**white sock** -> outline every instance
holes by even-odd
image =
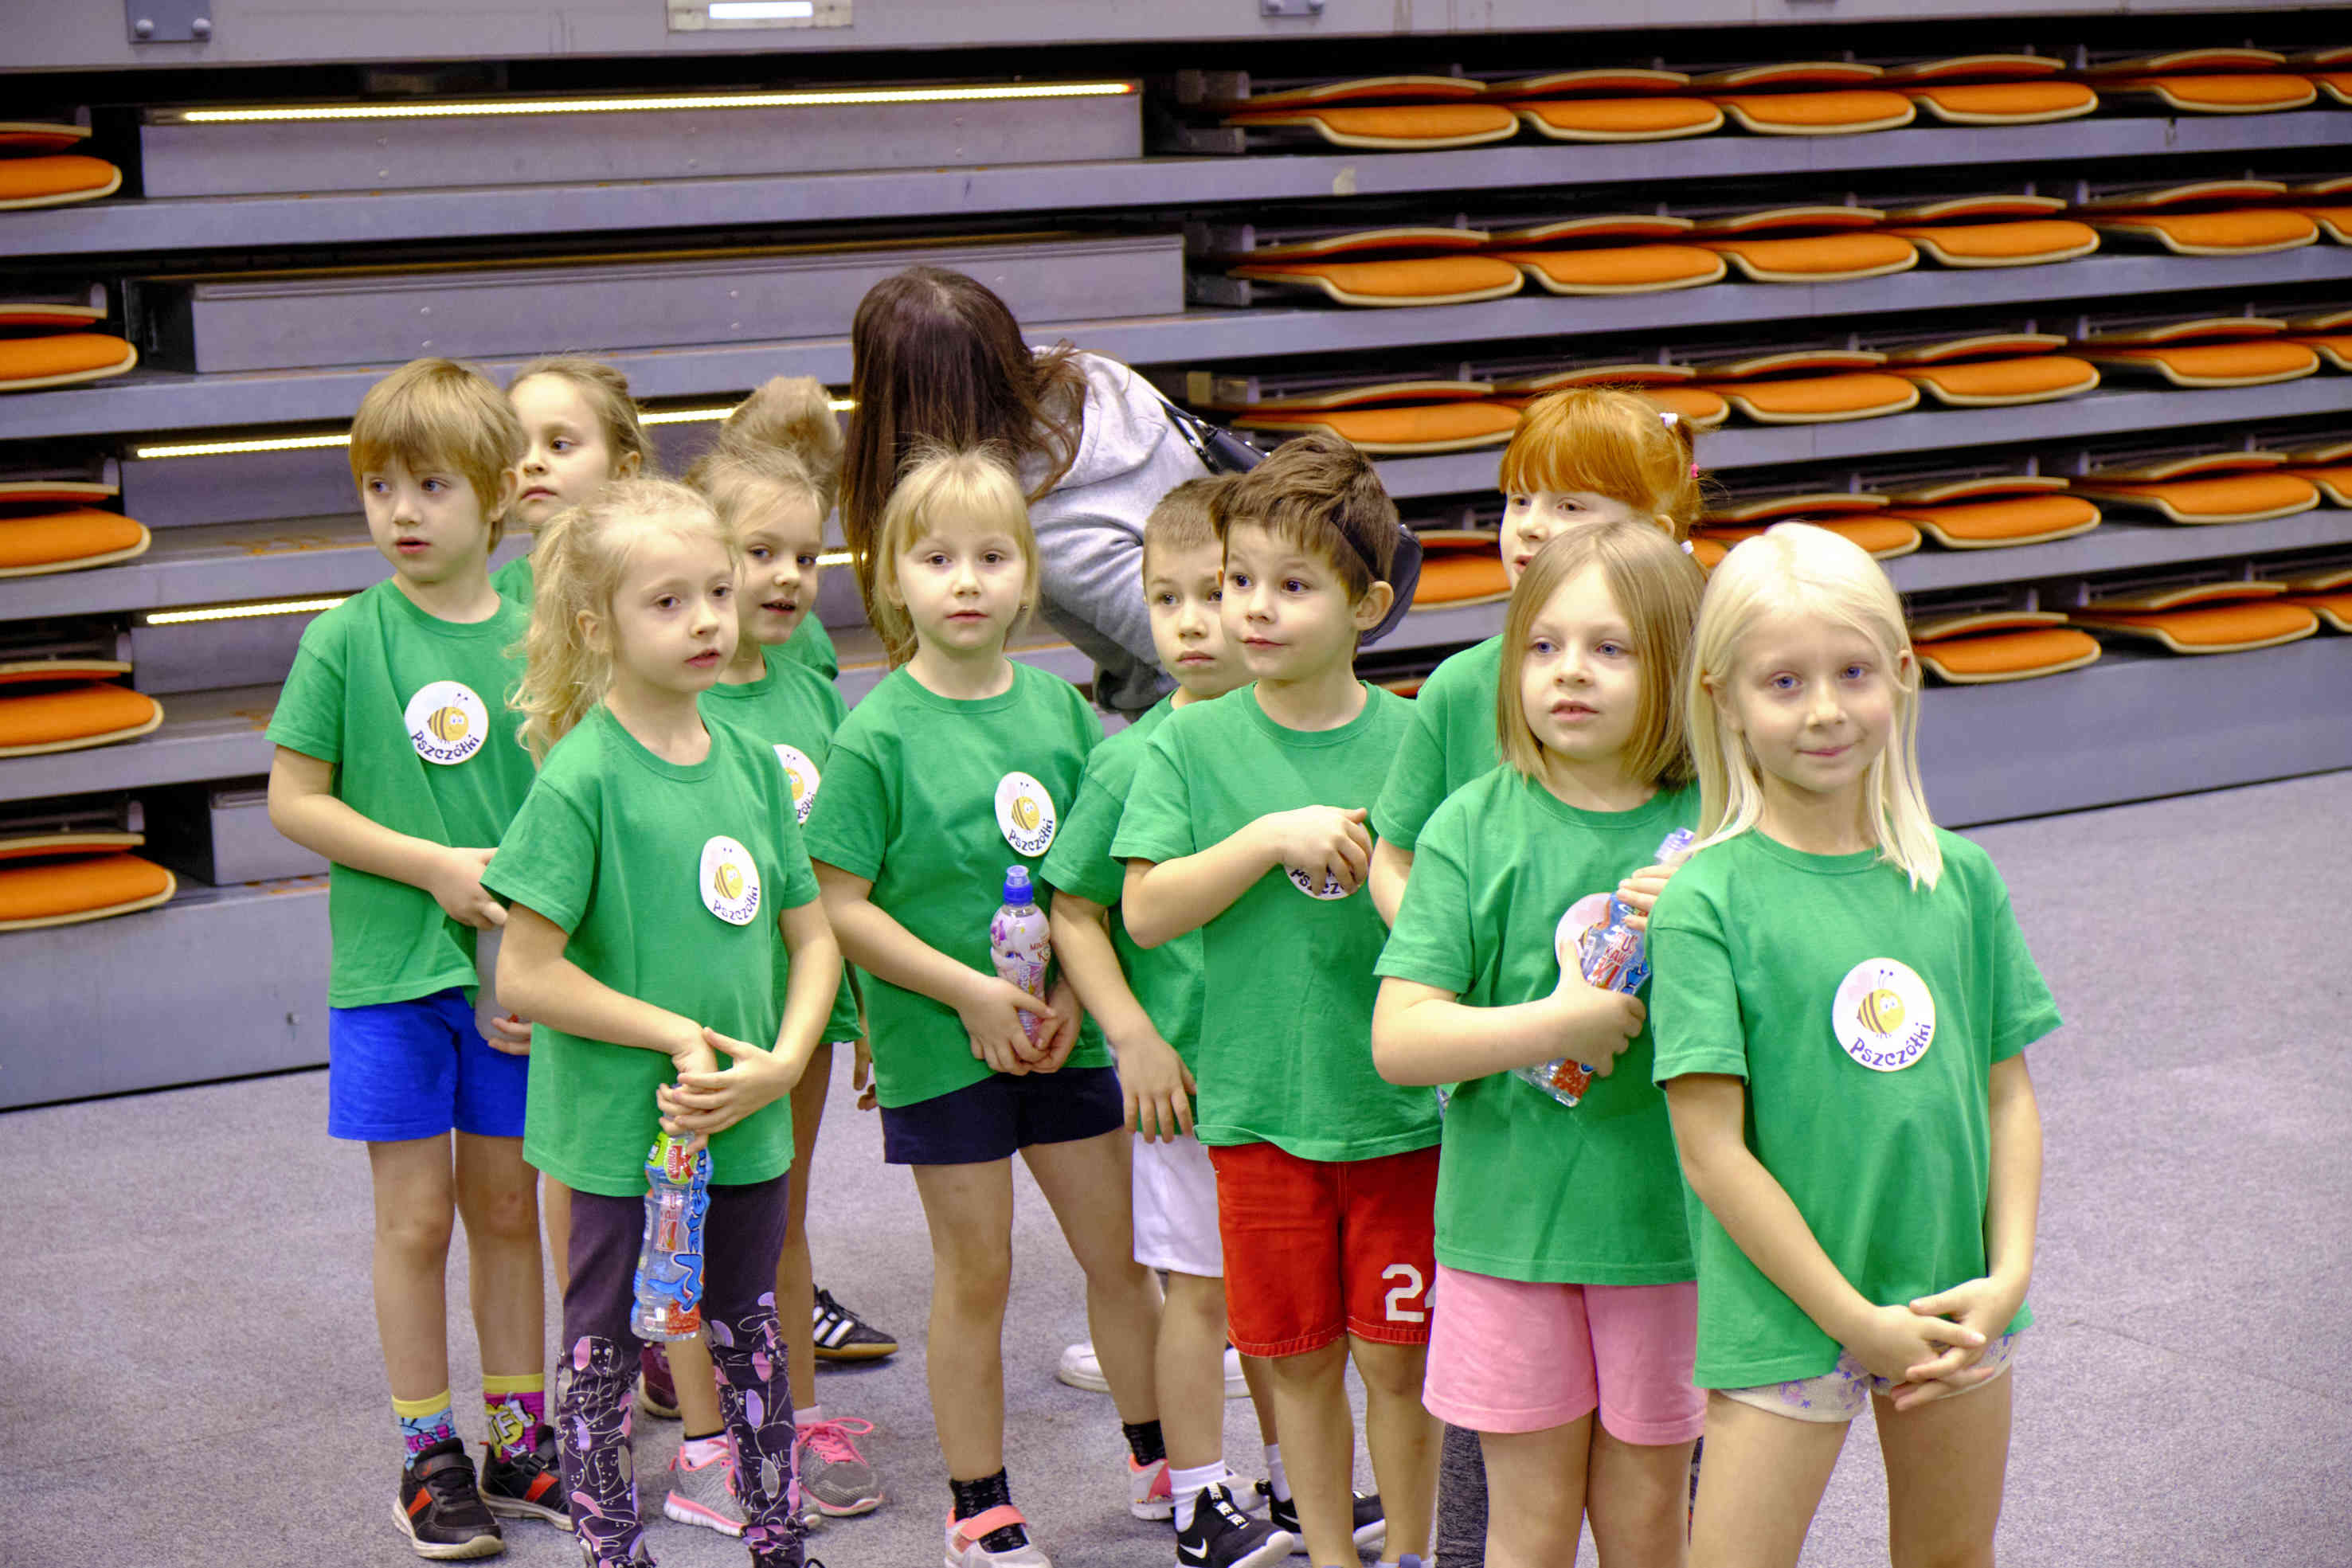
[[[824,1418],[824,1407],[819,1404],[805,1408],[794,1409],[793,1418],[796,1428],[804,1428],[810,1425],[823,1422]]]
[[[1284,1467],[1278,1443],[1265,1446],[1265,1457],[1268,1472],[1267,1479],[1272,1496],[1275,1500],[1287,1502],[1293,1500]]]
[[[1220,1458],[1207,1466],[1187,1469],[1170,1468],[1169,1478],[1175,1510],[1174,1525],[1179,1532],[1192,1527],[1199,1493],[1208,1488],[1223,1484],[1228,1472]]]
[[[682,1443],[679,1455],[681,1464],[688,1469],[699,1469],[715,1459],[726,1458],[731,1453],[730,1441],[725,1432],[706,1437],[687,1440]]]

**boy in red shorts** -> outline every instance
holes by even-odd
[[[1391,603],[1399,516],[1368,460],[1343,441],[1314,434],[1290,442],[1211,501],[1212,520],[1223,549],[1223,627],[1255,684],[1171,714],[1155,734],[1135,775],[1112,852],[1129,863],[1122,902],[1129,935],[1145,948],[1202,929],[1208,995],[1197,1060],[1197,1134],[1215,1164],[1232,1340],[1242,1354],[1266,1361],[1297,1524],[1315,1564],[1351,1563],[1358,1547],[1381,1539],[1383,1563],[1417,1564],[1426,1550],[1433,1500],[1436,1427],[1419,1403],[1427,1344],[1438,1123],[1433,1096],[1385,1083],[1371,1066],[1370,1027],[1385,927],[1364,887],[1372,843],[1365,822],[1409,719],[1405,701],[1355,677],[1358,639],[1381,622]],[[1350,1495],[1354,1432],[1342,1377],[1350,1355],[1367,1389],[1366,1437],[1384,1507]]]

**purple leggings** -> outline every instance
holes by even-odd
[[[630,1329],[634,1272],[645,1227],[644,1201],[575,1191],[572,1197],[569,1288],[564,1298],[558,1412],[562,1481],[579,1538],[599,1566],[647,1562],[630,1453],[633,1395],[641,1343]],[[786,1176],[760,1183],[710,1186],[705,1229],[704,1321],[724,1419],[737,1455],[739,1492],[747,1515],[744,1541],[763,1562],[799,1563],[803,1559],[793,1456],[795,1435],[775,1312],[774,1274],[786,1228]]]

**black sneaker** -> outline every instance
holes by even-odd
[[[865,1361],[883,1358],[897,1353],[900,1345],[895,1338],[873,1327],[854,1312],[841,1306],[827,1291],[815,1290],[812,1321],[814,1354],[819,1359],[837,1361]]]
[[[394,1511],[396,1522],[419,1556],[436,1560],[459,1560],[495,1556],[504,1551],[502,1534],[478,1490],[475,1469],[461,1439],[453,1437],[418,1452],[404,1469]]]
[[[481,1499],[494,1516],[537,1519],[569,1532],[572,1524],[560,1480],[560,1468],[555,1457],[543,1448],[511,1459],[501,1458],[493,1446],[487,1444],[480,1482]]]
[[[1240,1511],[1225,1486],[1204,1489],[1196,1499],[1192,1526],[1178,1532],[1176,1560],[1181,1568],[1260,1568],[1289,1555],[1297,1541],[1290,1531],[1250,1518]]]
[[[1354,1542],[1360,1549],[1385,1544],[1385,1511],[1377,1493],[1354,1495]],[[1297,1537],[1297,1552],[1306,1552],[1305,1538],[1298,1522],[1295,1501],[1273,1498],[1269,1482],[1262,1480],[1256,1483],[1258,1491],[1265,1497],[1269,1519],[1274,1525]]]

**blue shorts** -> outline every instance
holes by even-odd
[[[520,1137],[523,1134],[529,1057],[497,1051],[483,1040],[464,990],[453,988],[420,998],[329,1010],[329,1133],[336,1138],[389,1142],[436,1137],[454,1130],[479,1136]]]
[[[1026,1145],[1076,1141],[1117,1130],[1125,1124],[1124,1103],[1115,1068],[1097,1067],[1024,1075],[996,1073],[964,1088],[908,1105],[881,1110],[885,1163],[938,1166],[1004,1160]]]

